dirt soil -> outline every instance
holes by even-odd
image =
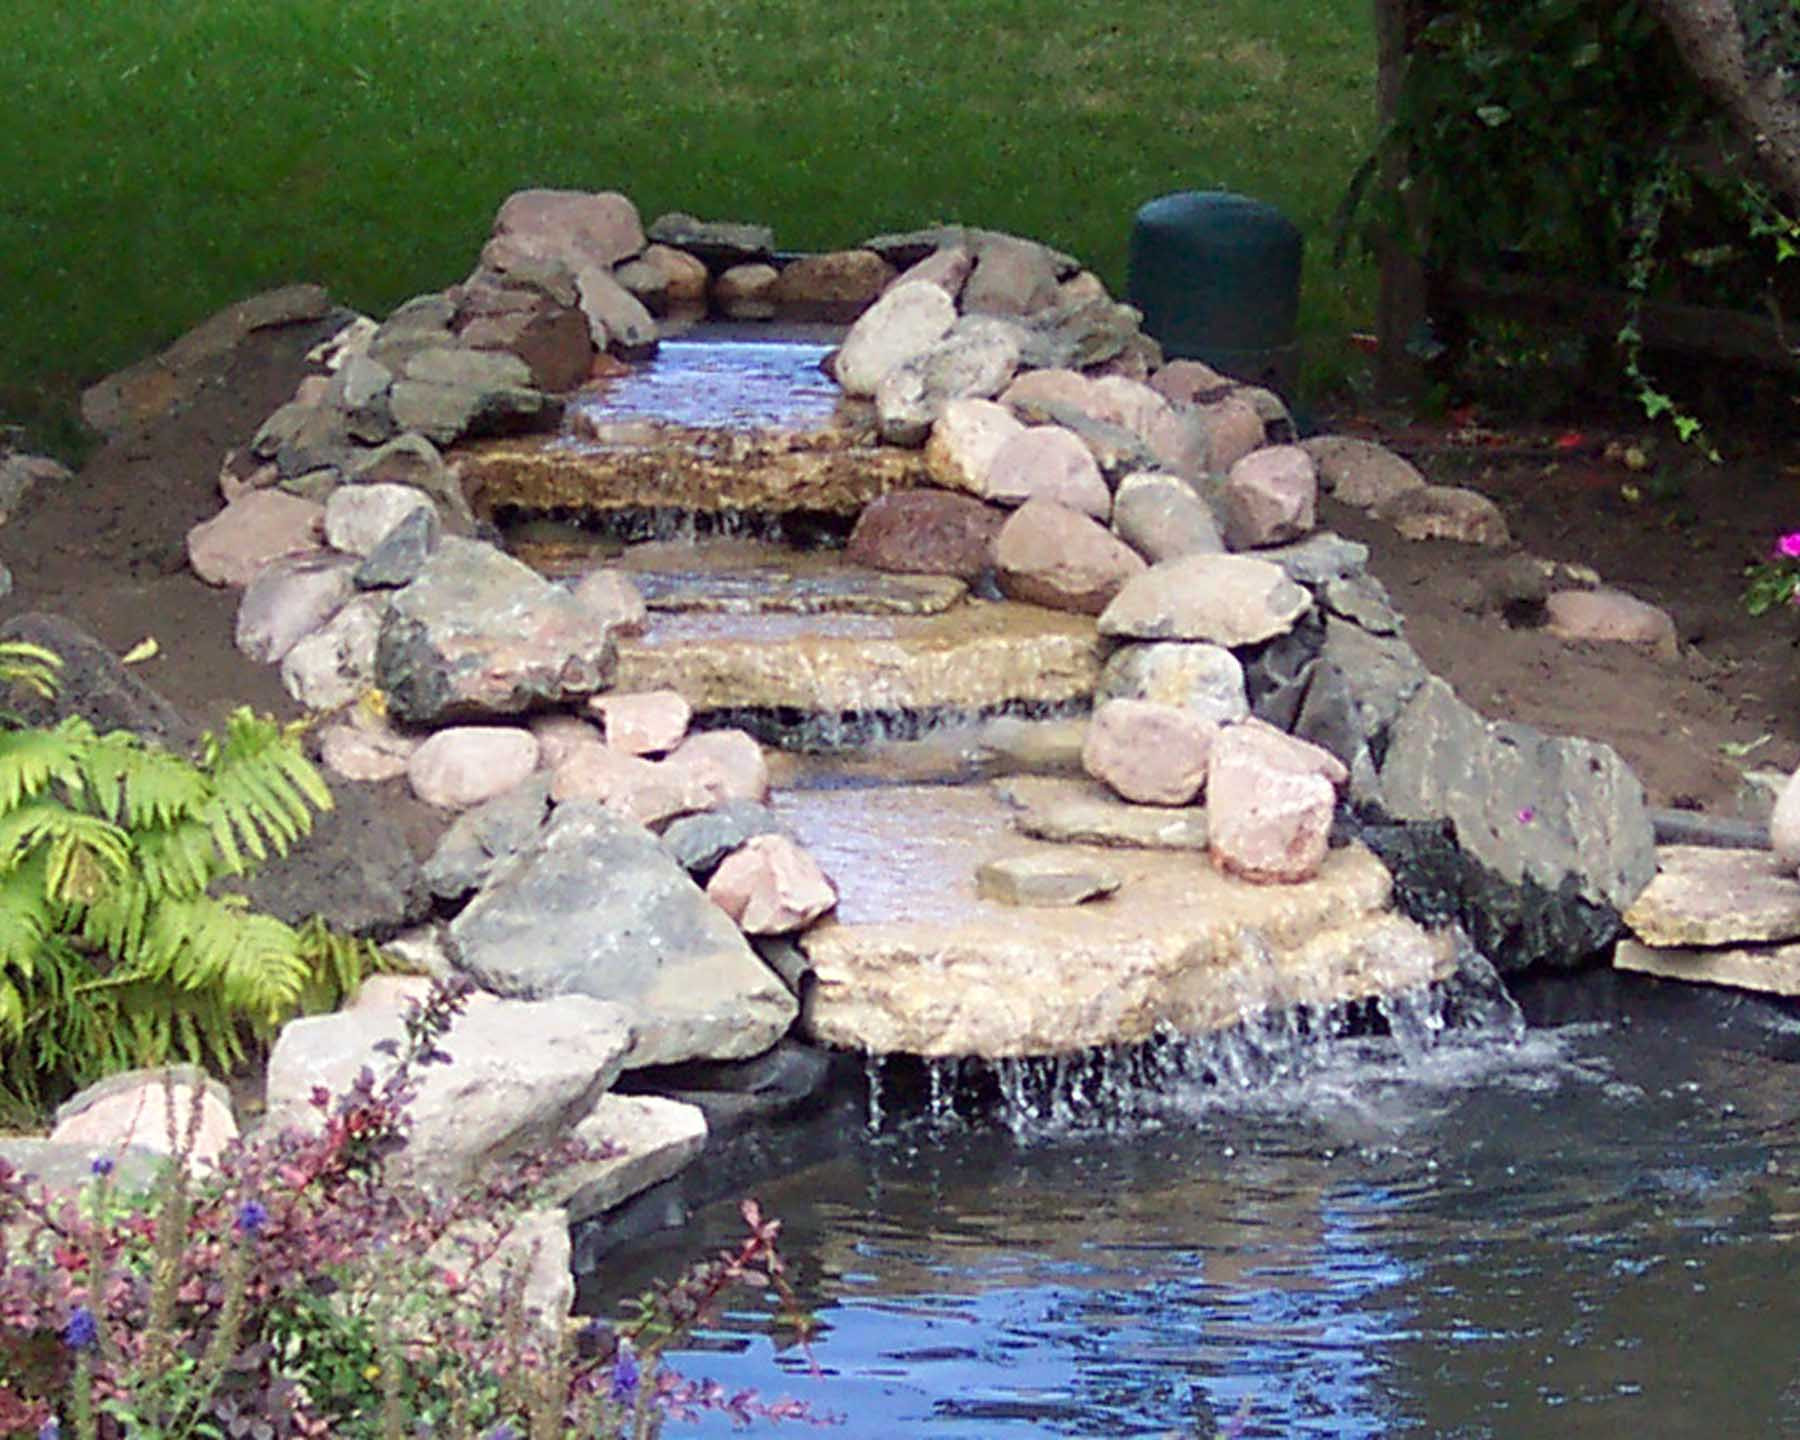
[[[1642,779],[1653,803],[1735,816],[1745,768],[1792,769],[1800,759],[1800,614],[1750,618],[1741,605],[1744,565],[1766,552],[1776,532],[1800,527],[1800,450],[1764,450],[1717,468],[1686,462],[1634,471],[1605,455],[1607,443],[1643,438],[1604,429],[1488,428],[1466,415],[1430,426],[1343,419],[1341,426],[1394,444],[1436,482],[1474,485],[1499,502],[1519,546],[1540,556],[1586,564],[1612,583],[1671,611],[1683,645],[1672,660],[1619,645],[1565,642],[1536,629],[1515,627],[1485,601],[1488,579],[1508,554],[1441,542],[1409,543],[1357,512],[1326,502],[1320,521],[1372,547],[1371,568],[1391,589],[1415,648],[1467,701],[1486,714],[1613,743]],[[0,532],[0,555],[15,577],[0,614],[44,609],[67,615],[121,653],[150,636],[160,649],[138,672],[195,719],[214,724],[237,703],[293,717],[274,668],[249,663],[231,644],[237,594],[202,585],[185,567],[184,534],[219,509],[218,472],[227,450],[242,445],[306,372],[305,351],[332,327],[325,325],[256,332],[192,403],[98,449],[72,484],[33,493]],[[428,815],[414,813],[408,827],[423,845],[435,827]]]

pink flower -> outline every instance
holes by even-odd
[[[1785,533],[1778,537],[1775,543],[1774,550],[1777,557],[1792,558],[1800,558],[1800,531]]]
[[[1535,818],[1535,811],[1533,807],[1527,806],[1520,809],[1517,815],[1518,823],[1525,824],[1531,824]]]

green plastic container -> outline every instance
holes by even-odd
[[[1162,345],[1166,358],[1198,359],[1233,377],[1291,394],[1298,374],[1299,354],[1296,336],[1303,248],[1302,232],[1272,205],[1225,191],[1191,191],[1163,196],[1144,205],[1136,213],[1130,242],[1129,301],[1144,314],[1144,330]]]

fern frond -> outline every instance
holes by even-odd
[[[50,935],[56,924],[57,911],[46,896],[41,865],[23,866],[0,874],[0,974],[11,971],[25,981],[34,978]]]
[[[144,945],[144,935],[153,899],[149,886],[136,876],[130,876],[79,912],[74,921],[73,929],[87,945],[121,963],[134,968]]]
[[[56,779],[81,785],[80,759],[84,750],[94,739],[92,727],[78,717],[71,718],[50,729],[16,729],[0,731],[0,814],[9,811],[44,792]]]
[[[12,870],[40,848],[46,857],[44,884],[49,899],[62,904],[86,904],[98,898],[108,886],[121,882],[130,865],[130,838],[115,824],[47,800],[38,799],[0,816],[0,870]]]
[[[215,792],[205,814],[223,856],[243,867],[239,846],[255,861],[265,860],[271,851],[280,856],[311,829],[314,811],[332,808],[330,790],[287,731],[273,722],[241,708],[230,717],[224,742],[203,745],[203,766],[211,776]]]
[[[189,819],[166,828],[139,830],[134,837],[136,861],[144,883],[153,894],[173,896],[185,896],[201,893],[222,873],[235,873],[229,858],[220,854],[215,831],[201,820]]]
[[[62,659],[54,652],[29,642],[8,641],[0,643],[0,684],[25,688],[46,699],[53,699],[58,689]]]
[[[199,896],[166,899],[152,907],[147,919],[139,961],[145,978],[160,980],[187,992],[212,991],[225,1007],[271,1023],[295,1008],[308,976],[293,929],[273,917],[249,912],[240,897]]]
[[[0,975],[0,1040],[16,1043],[23,1036],[25,1016],[25,1006],[23,998],[12,982]]]
[[[398,972],[400,965],[370,940],[337,932],[315,915],[297,929],[298,950],[306,965],[309,977],[299,1003],[303,1014],[327,1013],[354,999],[366,977],[374,974]]]
[[[93,810],[132,829],[172,825],[202,812],[212,790],[207,778],[182,756],[147,743],[129,732],[119,731],[97,737],[81,754],[81,768]]]

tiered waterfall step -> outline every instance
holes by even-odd
[[[1636,938],[1621,941],[1614,952],[1614,967],[1669,979],[1728,986],[1784,995],[1800,995],[1800,882],[1791,865],[1769,850],[1670,845],[1657,848],[1658,874],[1623,917]]]

